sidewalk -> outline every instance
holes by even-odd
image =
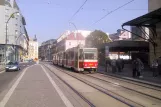
[[[148,69],[146,69],[142,72],[143,78],[137,78],[139,77],[133,78],[132,75],[132,68],[129,66],[125,65],[125,66],[122,72],[120,72],[112,73],[111,71],[107,72],[105,72],[105,67],[103,66],[99,66],[98,68],[98,72],[108,74],[106,75],[111,75],[124,78],[136,81],[145,82],[151,82],[153,85],[153,83],[156,84],[154,83],[159,84],[161,85],[161,76],[153,77],[152,75],[152,71],[151,71]]]
[[[4,65],[0,65],[0,72],[4,71],[5,70],[5,66]]]

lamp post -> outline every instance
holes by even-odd
[[[21,33],[17,38],[15,42],[16,46],[18,41],[18,40],[21,36],[25,37],[26,43],[27,41],[25,34]],[[16,47],[15,49],[15,62],[16,60]]]
[[[5,65],[7,62],[7,54],[6,56],[7,52],[7,34],[8,36],[7,32],[8,28],[8,23],[12,17],[13,18],[14,18],[14,14],[16,14],[20,12],[15,12],[13,13],[12,13],[6,23],[6,33],[5,46]]]

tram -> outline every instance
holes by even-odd
[[[91,72],[96,72],[97,70],[98,65],[97,52],[97,48],[90,48],[78,47],[74,47],[72,48],[65,50],[67,51],[57,53],[53,55],[53,64],[54,64],[68,68],[70,68],[75,71],[82,72],[86,71]]]

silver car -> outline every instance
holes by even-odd
[[[19,63],[17,62],[9,62],[6,66],[5,70],[6,68],[6,72],[9,71],[19,71],[20,69]]]

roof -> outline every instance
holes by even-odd
[[[144,15],[132,20],[127,22],[122,25],[123,26],[139,26],[150,27],[160,22],[161,22],[161,8],[160,8],[156,10]]]
[[[103,44],[103,46],[101,44],[100,48],[103,47],[108,46],[110,49],[110,51],[116,52],[119,51],[149,51],[149,43],[145,41],[139,41],[125,40],[119,40],[121,41],[116,41]]]
[[[76,33],[76,35],[75,37],[75,33],[70,33],[66,38],[66,40],[85,40],[85,37],[80,33]]]

